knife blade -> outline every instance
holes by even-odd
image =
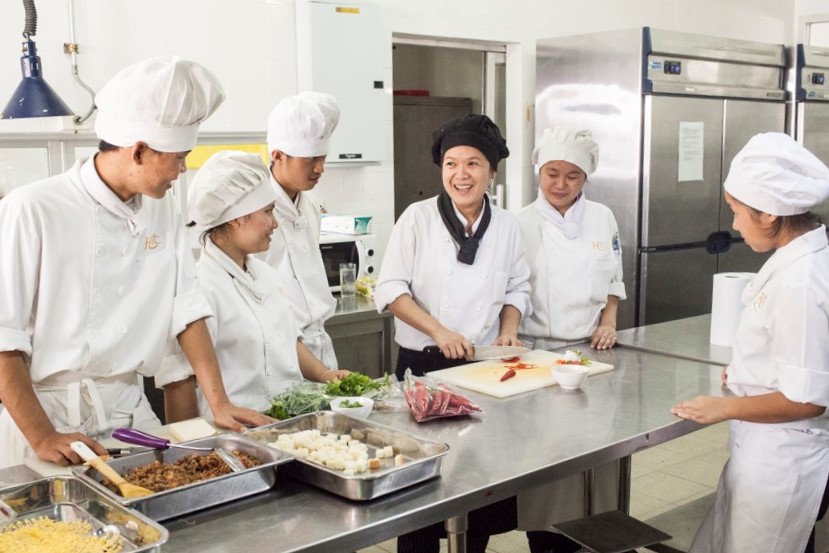
[[[500,359],[506,359],[523,355],[531,351],[529,348],[518,346],[473,346],[473,360],[478,361]],[[440,348],[437,346],[427,346],[422,350],[429,355],[442,355]]]
[[[531,351],[529,348],[518,346],[474,346],[474,352],[473,359],[477,361],[500,359],[506,359],[523,355]]]

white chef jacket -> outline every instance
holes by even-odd
[[[518,225],[514,215],[498,207],[491,206],[491,222],[481,241],[473,265],[466,265],[457,260],[458,247],[443,223],[437,205],[437,196],[410,205],[400,217],[392,230],[375,291],[375,304],[381,313],[399,296],[409,294],[419,306],[448,328],[478,345],[492,344],[499,335],[500,325],[499,315],[504,305],[515,306],[523,316],[532,312],[529,296],[529,269],[524,257]],[[396,341],[401,347],[419,351],[435,343],[432,338],[395,317]]]
[[[36,392],[46,390],[53,395],[85,381],[86,393],[56,400],[60,405],[47,405],[51,400],[37,393],[57,427],[68,431],[75,427],[95,435],[108,430],[106,419],[89,424],[87,418],[109,418],[114,410],[132,408],[147,401],[140,392],[131,395],[132,406],[103,397],[103,401],[90,401],[89,383],[118,383],[112,397],[124,397],[123,377],[137,385],[136,373],[153,376],[169,344],[190,323],[210,315],[210,308],[197,286],[195,267],[180,215],[171,196],[158,200],[138,195],[126,205],[99,178],[92,158],[80,161],[66,173],[18,188],[0,202],[0,351],[22,351]],[[63,425],[53,418],[67,419],[65,403],[80,410],[81,424]],[[2,431],[18,431],[9,418]]]
[[[761,424],[736,420],[731,422],[730,459],[723,470],[714,504],[700,527],[690,550],[695,553],[714,551],[725,553],[751,552],[799,553],[803,551],[817,513],[829,469],[829,435],[825,413],[819,417],[778,424]],[[735,337],[732,362],[727,371],[727,385],[737,396],[750,396],[779,391],[792,401],[829,406],[829,253],[825,227],[821,227],[795,239],[775,252],[743,292],[744,307]]]
[[[245,272],[207,237],[198,264],[198,274],[201,288],[216,315],[206,321],[215,346],[225,388],[231,403],[264,412],[270,407],[272,398],[294,383],[303,380],[296,351],[299,332],[294,322],[288,300],[274,270],[261,260],[248,255]],[[160,387],[194,374],[183,354],[179,353],[166,358],[156,378],[156,385]],[[198,389],[199,411],[202,416],[212,418],[211,410],[202,392]]]
[[[533,310],[531,315],[521,320],[521,334],[533,338],[550,338],[566,340],[578,340],[591,336],[597,327],[609,294],[623,301],[626,297],[622,274],[622,262],[616,221],[610,209],[599,203],[586,200],[580,235],[572,240],[542,216],[534,202],[523,208],[518,218],[527,258],[531,271],[530,281]]]
[[[277,195],[274,213],[278,223],[269,250],[257,256],[277,271],[280,283],[285,287],[294,315],[294,319],[302,334],[302,340],[309,350],[331,370],[338,368],[331,341],[324,329],[324,322],[334,314],[337,303],[330,290],[319,246],[320,226],[320,206],[308,192],[299,192],[294,203],[271,175],[271,181]]]
[[[537,348],[557,346],[551,340],[577,341],[591,336],[597,327],[609,294],[626,299],[622,275],[622,262],[616,221],[611,211],[606,206],[585,199],[580,236],[571,239],[541,215],[535,201],[523,208],[519,215],[519,224],[530,270],[532,315],[521,320],[521,339],[535,342]],[[552,524],[585,516],[583,501],[584,491],[584,475],[576,474],[518,494],[518,528],[525,531],[548,530]],[[619,462],[611,462],[596,467],[594,473],[594,511],[598,513],[618,508]]]

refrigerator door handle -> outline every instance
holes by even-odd
[[[710,254],[726,253],[731,247],[733,238],[729,231],[716,231],[708,235],[705,244],[706,251]]]

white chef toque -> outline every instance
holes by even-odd
[[[593,141],[591,131],[587,130],[578,130],[564,126],[555,126],[544,130],[532,155],[532,163],[537,164],[539,169],[551,161],[566,161],[578,167],[587,175],[591,174],[597,169],[599,150],[597,143]]]
[[[185,152],[193,149],[196,142],[199,124],[210,116],[221,104],[225,97],[222,87],[213,73],[195,62],[174,57],[148,59],[125,68],[113,77],[96,95],[95,102],[98,109],[95,126],[98,138],[118,147],[128,147],[142,140],[152,149],[162,152]]]
[[[812,207],[821,203],[829,197],[829,168],[808,150],[784,133],[761,133],[751,138],[735,157],[723,186],[728,193],[741,202],[753,208],[772,215],[787,216],[805,213]]]
[[[200,232],[252,213],[267,206],[276,200],[276,193],[270,182],[270,173],[261,156],[257,154],[231,150],[224,150],[212,155],[199,170],[190,184],[188,194],[188,205],[189,219],[196,223],[196,229]]]
[[[309,91],[282,99],[269,114],[267,141],[269,154],[278,149],[291,157],[314,157],[327,155],[329,140],[338,123],[340,111],[336,100],[331,94]]]

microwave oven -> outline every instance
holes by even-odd
[[[374,261],[375,251],[375,236],[372,234],[356,235],[321,233],[319,246],[329,286],[332,292],[340,292],[339,267],[341,263],[355,263],[357,268],[356,272],[358,277],[362,274],[370,276],[375,273]]]

